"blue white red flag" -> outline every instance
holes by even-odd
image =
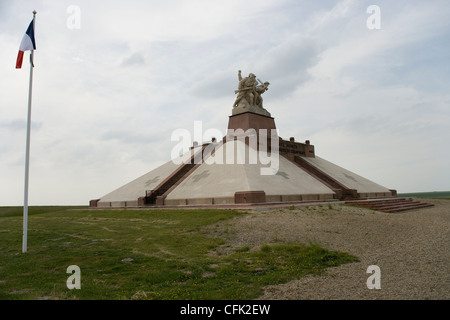
[[[34,32],[34,18],[29,25],[24,36],[23,36],[19,49],[19,51],[16,63],[16,68],[18,69],[22,67],[23,58],[24,52],[28,50],[31,51],[36,49],[35,37]]]

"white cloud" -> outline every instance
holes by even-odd
[[[167,2],[134,0],[127,2],[111,1],[107,2],[77,1],[81,15],[81,28],[71,30],[66,27],[68,2],[27,1],[2,3],[0,11],[0,71],[0,176],[0,205],[20,205],[22,201],[28,81],[27,59],[22,70],[14,70],[18,46],[34,9],[38,10],[36,31],[37,43],[32,122],[30,196],[30,204],[85,204],[169,160],[171,148],[170,133],[177,128],[192,130],[194,120],[202,120],[205,128],[225,130],[235,96],[238,69],[245,74],[253,72],[262,80],[272,83],[263,99],[284,137],[294,136],[299,140],[311,139],[319,155],[389,187],[407,191],[447,188],[449,151],[441,146],[448,140],[449,100],[447,90],[450,76],[448,57],[450,26],[447,17],[450,10],[445,1],[437,1],[434,6],[420,1],[380,1],[382,30],[367,30],[367,1],[184,1],[180,0]]]
[[[142,65],[145,64],[145,59],[141,53],[136,52],[122,60],[121,66],[127,67],[130,66]]]

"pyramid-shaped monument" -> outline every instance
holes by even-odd
[[[90,206],[100,208],[119,207],[173,206],[254,204],[312,201],[331,201],[347,199],[357,199],[391,197],[396,195],[396,190],[391,190],[317,156],[313,145],[307,140],[303,143],[297,141],[293,138],[285,140],[278,136],[274,119],[263,106],[262,94],[268,90],[269,82],[262,83],[253,73],[243,78],[239,70],[238,77],[238,89],[234,92],[237,96],[232,108],[232,114],[229,118],[227,134],[218,142],[214,137],[211,142],[199,144],[195,141],[188,151],[153,170],[98,199],[90,200]]]

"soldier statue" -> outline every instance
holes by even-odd
[[[258,85],[258,81],[253,73],[249,73],[248,77],[242,78],[241,71],[240,69],[238,72],[238,78],[239,82],[238,86],[238,90],[235,91],[238,95],[232,107],[237,107],[241,105],[242,107],[253,106],[263,107],[262,104],[263,98],[262,100],[261,94],[268,90],[269,82],[265,82],[264,84]]]

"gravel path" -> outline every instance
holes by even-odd
[[[435,207],[396,213],[385,213],[337,204],[303,207],[298,206],[293,211],[286,208],[276,209],[254,209],[251,213],[227,222],[227,232],[222,232],[216,228],[214,232],[227,239],[223,251],[231,251],[243,246],[250,246],[257,249],[260,245],[275,242],[315,242],[328,249],[345,251],[358,257],[360,261],[331,268],[322,276],[310,276],[279,285],[267,287],[260,299],[302,300],[307,299],[392,299],[450,299],[450,248],[449,243],[450,201],[427,199],[424,202],[435,203]],[[381,289],[368,289],[366,283],[371,274],[365,273],[369,265],[377,265],[381,271]]]

